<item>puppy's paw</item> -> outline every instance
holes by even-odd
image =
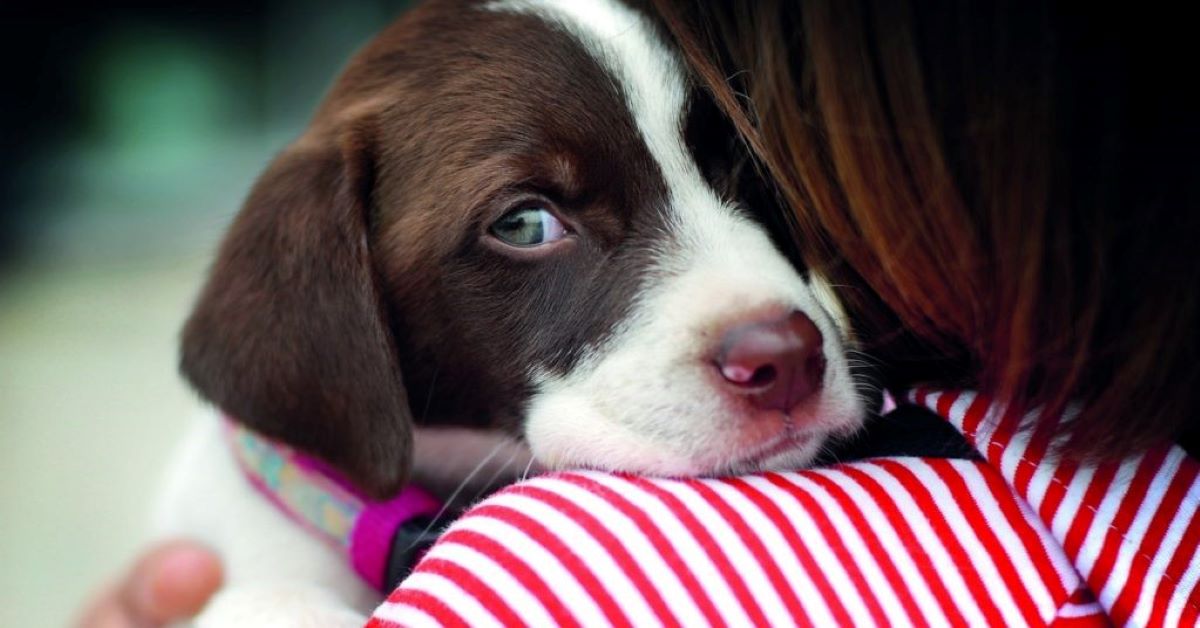
[[[197,628],[239,628],[252,626],[260,628],[362,628],[367,618],[348,607],[330,592],[311,585],[274,585],[241,586],[225,589],[215,596],[194,623]]]

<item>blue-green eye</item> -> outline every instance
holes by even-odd
[[[567,235],[567,229],[557,217],[546,209],[535,207],[528,207],[509,212],[496,221],[490,228],[491,233],[500,240],[513,246],[524,247],[533,247],[554,242],[561,239]]]

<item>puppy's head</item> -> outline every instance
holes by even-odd
[[[854,390],[843,348],[847,332],[828,289],[796,272],[734,195],[729,135],[701,98],[693,97],[682,67],[648,19],[614,0],[509,0],[488,3],[434,2],[423,6],[383,33],[353,60],[302,137],[280,155],[259,180],[230,231],[183,336],[183,371],[201,393],[229,413],[269,435],[325,458],[374,495],[390,493],[405,481],[414,421],[504,427],[524,436],[542,464],[675,474],[698,474],[798,466],[810,460],[828,435],[857,428],[864,410]]]

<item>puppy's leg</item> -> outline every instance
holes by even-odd
[[[218,593],[194,622],[196,628],[231,628],[251,626],[263,628],[361,628],[366,622],[366,616],[350,609],[327,589],[309,585],[264,584],[239,586],[225,589]]]
[[[413,481],[446,502],[448,512],[460,510],[492,491],[538,471],[528,447],[501,431],[448,427],[421,427],[416,430],[415,439]]]
[[[224,587],[196,621],[199,626],[361,626],[365,617],[382,599],[353,572],[346,557],[316,538],[286,516],[250,486],[238,468],[225,441],[217,416],[205,416],[191,431],[174,459],[156,515],[156,534],[165,537],[185,537],[206,543],[219,553],[225,572]]]

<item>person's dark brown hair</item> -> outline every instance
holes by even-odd
[[[1074,400],[1083,403],[1068,453],[1114,456],[1172,438],[1194,444],[1200,398],[1198,324],[1200,201],[1200,107],[1188,82],[1190,58],[1186,20],[1093,5],[1077,16],[1053,3],[940,3],[888,0],[768,0],[720,2],[656,0],[657,9],[705,88],[711,92],[794,213],[793,233],[807,262],[834,280],[858,321],[867,350],[884,362],[909,366],[897,381],[928,377],[973,385],[1027,407],[1043,406],[1053,411]],[[896,341],[898,327],[925,346],[960,369],[922,370],[912,344]]]

